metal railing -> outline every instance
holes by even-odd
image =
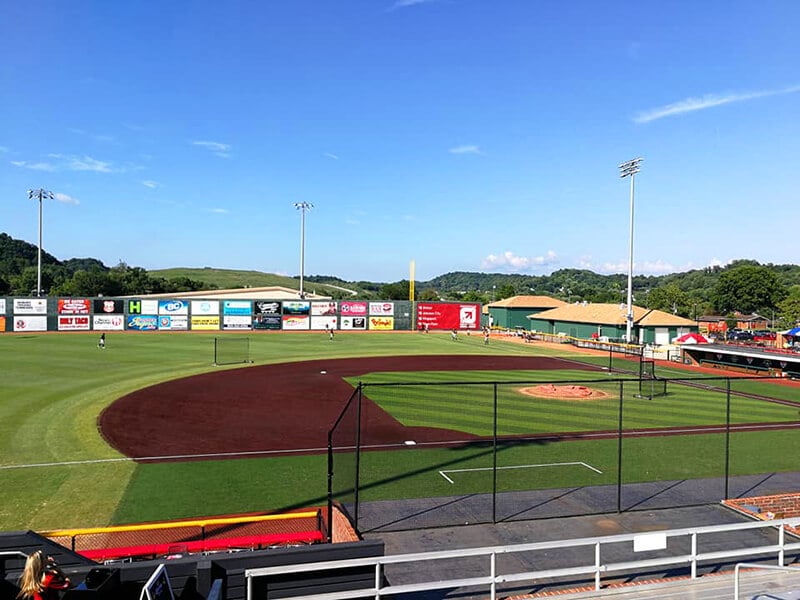
[[[739,600],[740,596],[740,573],[742,568],[745,568],[753,570],[773,570],[787,572],[793,572],[800,573],[800,567],[755,564],[751,563],[737,563],[734,570],[734,600]]]
[[[800,551],[800,542],[785,543],[785,527],[798,527],[800,519],[796,518],[677,529],[651,532],[501,546],[419,553],[249,569],[245,570],[248,600],[253,600],[253,579],[260,577],[281,576],[285,581],[286,575],[330,571],[338,569],[365,567],[374,567],[374,582],[372,586],[353,590],[297,596],[292,600],[341,600],[370,597],[377,599],[391,595],[476,586],[485,586],[492,600],[496,600],[498,584],[521,582],[533,582],[550,578],[593,575],[595,590],[601,590],[602,576],[623,571],[640,571],[657,567],[690,566],[691,578],[696,579],[698,575],[698,565],[702,562],[720,562],[730,559],[776,554],[778,566],[783,567],[787,551]],[[488,575],[446,580],[440,579],[419,583],[382,586],[384,567],[395,564],[471,558],[486,558]],[[575,548],[586,547],[594,549],[594,562],[574,566],[503,574],[497,574],[497,560],[499,556],[534,551]],[[776,528],[778,533],[777,543],[758,546],[739,547],[708,552],[699,552],[699,535],[755,530],[764,528]],[[688,538],[690,542],[690,553],[670,556],[617,562],[604,562],[602,552],[604,547],[623,542],[633,543],[633,551],[642,546],[649,550],[666,548],[667,540],[672,538]],[[718,538],[712,545],[720,546]]]

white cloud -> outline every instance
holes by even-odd
[[[160,185],[158,182],[151,180],[146,180],[141,182],[143,186],[153,189],[160,187]]]
[[[32,163],[25,161],[11,161],[12,165],[33,170],[41,171],[45,171],[52,172],[57,170],[56,166],[51,163],[44,162]]]
[[[396,0],[389,10],[393,10],[401,8],[405,8],[409,7],[429,3],[437,1],[435,0]]]
[[[230,156],[229,152],[232,147],[228,144],[211,141],[193,141],[192,144],[206,149],[213,152],[216,155],[225,158],[229,158]]]
[[[80,201],[77,199],[70,196],[66,194],[56,192],[54,195],[54,199],[62,203],[68,204],[79,205]]]
[[[633,120],[637,123],[646,123],[666,117],[707,109],[731,103],[740,102],[773,96],[800,92],[800,86],[791,86],[791,87],[775,90],[766,90],[751,92],[730,93],[721,95],[709,94],[699,97],[691,97],[672,104],[643,111],[637,114]]]
[[[453,154],[481,154],[480,146],[474,145],[464,145],[451,148],[448,151]]]
[[[512,251],[507,251],[500,255],[495,255],[491,254],[484,258],[481,263],[481,268],[488,270],[502,270],[525,271],[537,267],[555,264],[559,261],[555,251],[549,250],[545,255],[534,257],[524,257],[515,255]]]
[[[225,214],[229,213],[229,209],[219,208],[211,208],[213,209],[209,209],[209,212],[216,214]]]
[[[325,154],[324,152],[324,156],[330,158],[334,160],[339,160],[340,158],[339,156],[331,153],[326,152]]]
[[[107,173],[113,172],[109,162],[97,160],[87,156],[80,157],[76,156],[67,157],[67,169],[75,171],[87,171]]]

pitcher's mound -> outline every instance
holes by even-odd
[[[585,386],[579,385],[559,385],[547,384],[537,386],[520,388],[520,392],[526,395],[541,398],[550,398],[568,401],[576,401],[595,400],[609,397],[609,394],[603,391]]]

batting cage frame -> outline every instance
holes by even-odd
[[[250,338],[239,336],[222,336],[214,338],[214,350],[213,365],[218,366],[242,363],[252,363],[250,352]]]
[[[641,375],[652,373],[654,378],[640,377],[569,380],[406,382],[358,383],[328,433],[328,515],[335,509],[343,512],[357,532],[398,531],[425,528],[708,505],[753,489],[755,479],[740,475],[746,462],[779,474],[793,470],[753,457],[746,401],[782,404],[769,396],[758,399],[738,388],[761,377],[715,377],[657,378],[647,365]],[[585,388],[601,392],[597,404],[574,399],[575,429],[522,434],[515,427],[530,425],[532,429],[556,417],[551,408],[557,400],[521,399],[534,410],[528,417],[509,398],[520,396],[520,390],[551,386],[562,387],[571,392]],[[452,408],[452,423],[466,423],[466,401],[478,406],[486,422],[481,436],[422,426],[428,410],[433,419],[438,413],[432,399]],[[403,433],[416,439],[385,438],[375,415],[386,412],[383,406],[420,408]],[[774,424],[780,445],[798,424],[781,416]],[[656,412],[675,413],[673,427],[653,427],[650,420]],[[693,422],[681,405],[696,403],[700,421]],[[796,413],[800,402],[791,402],[782,409]],[[333,537],[336,524],[331,517],[329,533]]]

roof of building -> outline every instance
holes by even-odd
[[[301,299],[297,290],[280,286],[268,286],[266,287],[255,287],[209,290],[155,294],[136,297],[182,299],[249,299],[258,300],[262,299],[295,300]],[[318,295],[311,293],[305,292],[305,300],[330,300],[329,296]]]
[[[586,303],[580,302],[529,315],[528,318],[570,322],[612,325],[626,325],[627,304]],[[632,308],[635,323],[640,326],[689,326],[696,325],[694,321],[658,310],[634,306]]]
[[[487,306],[491,308],[555,308],[568,304],[562,300],[548,296],[536,295],[518,295],[494,302],[488,304]]]

